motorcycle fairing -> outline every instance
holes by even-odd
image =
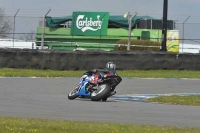
[[[80,81],[79,88],[79,90],[77,94],[76,95],[80,97],[90,97],[90,92],[86,92],[86,87],[88,83],[90,80],[90,79],[85,78],[84,80]]]

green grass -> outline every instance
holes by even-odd
[[[135,78],[133,77],[140,78],[195,78],[200,79],[200,71],[194,71],[176,70],[117,70],[117,73],[122,77]],[[17,77],[79,77],[87,70],[80,70],[76,71],[70,70],[61,71],[55,70],[44,70],[26,69],[19,69],[7,68],[3,68],[1,69],[0,70],[0,76]]]
[[[0,117],[0,133],[26,133],[30,132],[35,133],[173,133],[181,133],[185,132],[190,133],[200,133],[200,128],[189,128],[171,127],[161,126],[139,125],[109,123],[85,122],[57,120],[38,119],[34,118],[30,119],[26,118],[2,117]],[[133,77],[140,78],[195,78],[200,79],[200,71],[190,71],[168,70],[147,70],[149,71],[141,70],[117,70],[118,74],[122,77],[135,78]],[[84,70],[75,71],[69,70],[64,71],[52,70],[44,70],[24,69],[20,69],[4,68],[0,70],[0,76],[13,77],[79,77],[86,71]],[[149,101],[154,102],[164,103],[171,104],[190,105],[195,106],[200,106],[200,96],[179,96],[173,95],[175,96],[162,96],[154,98],[148,99]]]
[[[178,70],[123,70],[121,71],[117,71],[120,76],[123,77],[130,77],[128,78],[132,77],[145,78],[198,78],[199,80],[200,76],[200,71],[194,71]]]
[[[196,106],[200,106],[200,95],[187,96],[183,96],[173,95],[171,96],[161,96],[153,98],[149,98],[148,101],[153,102],[163,103],[170,104],[174,104],[185,105]]]
[[[34,118],[26,118],[6,117],[0,117],[0,132],[3,133],[55,133],[173,133],[187,133],[199,133],[200,129],[196,128],[188,128],[172,127],[162,126],[138,125],[127,124],[111,123],[90,122],[59,120],[38,119]]]
[[[11,77],[79,77],[86,71],[66,71],[50,70],[43,70],[27,69],[20,69],[6,68],[2,68],[4,69],[0,69],[0,76]]]

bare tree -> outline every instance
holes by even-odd
[[[0,38],[5,38],[9,36],[8,32],[9,33],[11,30],[12,32],[12,25],[10,20],[9,17],[6,16],[3,8],[0,8]]]
[[[35,35],[34,31],[30,31],[32,32],[25,34],[27,35],[23,35],[18,38],[21,40],[31,41],[35,40]]]
[[[28,34],[26,38],[26,40],[35,40],[35,35],[34,31],[30,31],[32,32]]]

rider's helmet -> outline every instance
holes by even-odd
[[[116,68],[116,64],[113,62],[109,62],[106,64],[106,68],[112,69],[115,70]]]

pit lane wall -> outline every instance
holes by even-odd
[[[0,49],[0,68],[20,68],[43,69],[66,70],[87,70],[93,68],[103,68],[108,61],[112,61],[116,63],[118,70],[133,69],[142,70],[150,70],[163,69],[170,70],[174,69],[179,70],[200,70],[200,54],[186,53],[173,53],[163,52],[141,51],[128,51],[130,52],[124,51],[65,51],[45,50],[23,49]]]

